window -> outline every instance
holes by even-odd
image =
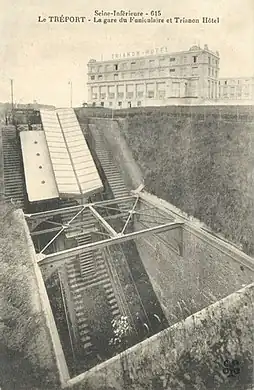
[[[102,80],[102,75],[98,75],[98,80]]]
[[[135,78],[136,75],[135,72],[132,72],[131,74],[131,78]]]
[[[118,74],[114,74],[114,79],[117,80],[118,78]]]
[[[112,102],[109,102],[109,106],[112,107]]]
[[[91,80],[95,80],[95,76],[93,74],[91,77]]]
[[[163,69],[159,69],[159,76],[166,76],[167,75],[167,71],[164,67]]]
[[[197,61],[197,56],[193,56],[193,63],[196,63]]]
[[[227,85],[227,80],[225,80],[224,84]]]
[[[92,95],[92,99],[97,99],[97,93],[93,93]]]
[[[114,64],[114,70],[118,70],[118,64]]]
[[[133,92],[127,92],[126,94],[127,98],[133,98]]]
[[[211,69],[212,68],[208,67],[208,76],[212,75],[211,74]]]
[[[101,93],[100,96],[101,99],[105,99],[106,97],[106,93]]]
[[[135,68],[136,64],[136,62],[131,62],[131,69]]]
[[[143,91],[138,91],[137,94],[138,97],[141,98],[143,97],[144,93]]]
[[[183,59],[184,63],[187,63],[187,56],[184,56]]]
[[[174,62],[175,61],[175,57],[171,57],[170,60],[170,62]]]
[[[164,66],[165,64],[165,59],[166,58],[162,57],[160,58],[159,59],[159,66]]]
[[[118,104],[119,107],[123,106],[122,105],[122,101],[119,101]]]
[[[170,70],[171,73],[175,72],[175,69],[173,68],[171,69]]]
[[[152,67],[155,65],[155,61],[153,60],[149,60],[149,66]]]
[[[148,98],[154,98],[154,91],[148,91],[147,94]]]
[[[101,106],[104,107],[104,102],[101,102]]]
[[[211,59],[208,55],[208,64],[211,64]]]
[[[123,99],[124,97],[124,93],[122,92],[118,92],[118,98],[119,98]]]
[[[131,105],[131,101],[128,102],[128,107],[131,108],[132,104]]]
[[[180,97],[180,83],[178,82],[173,82],[172,85],[172,95],[175,97]]]
[[[115,97],[115,93],[109,93],[109,99],[114,99]]]
[[[140,107],[141,105],[141,101],[137,101],[137,106]]]
[[[241,87],[238,87],[237,92],[237,96],[240,97],[242,96],[242,91]]]
[[[162,91],[158,91],[158,98],[160,99],[164,99],[165,97],[165,90],[160,90]]]
[[[185,66],[183,69],[183,76],[187,76],[188,74],[188,70]]]

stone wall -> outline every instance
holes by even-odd
[[[251,390],[253,375],[253,362],[252,353],[253,337],[252,326],[253,318],[252,314],[254,294],[254,283],[178,323],[87,372],[69,381],[69,388],[76,390],[164,390],[176,389],[193,390]],[[222,372],[228,359],[233,376],[228,377],[228,372]],[[232,371],[239,366],[240,373]]]

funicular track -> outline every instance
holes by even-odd
[[[4,126],[2,129],[2,141],[3,157],[4,189],[4,200],[11,201],[19,207],[24,209],[25,201],[25,186],[23,168],[22,157],[19,138],[18,139],[16,128],[13,126]]]
[[[106,299],[108,303],[113,318],[117,318],[122,312],[119,308],[118,301],[116,298],[116,293],[112,282],[112,278],[104,256],[101,250],[91,251],[81,254],[76,257],[71,257],[65,265],[68,277],[68,281],[74,305],[77,322],[77,326],[81,344],[81,352],[82,356],[85,360],[96,353],[92,340],[92,331],[87,318],[87,309],[84,304],[87,295],[91,289],[101,286],[103,293],[102,299]],[[82,215],[77,217],[74,227],[70,232],[65,234],[67,239],[74,239],[78,245],[89,244],[92,240],[91,233],[85,232],[94,228],[94,222],[89,213],[84,212]],[[77,212],[71,211],[62,215],[62,222],[65,224],[72,219]],[[61,201],[61,207],[69,207],[78,205],[75,200]]]
[[[87,369],[96,363],[96,349],[93,343],[93,330],[87,318],[87,309],[84,304],[87,295],[92,288],[102,287],[103,291],[101,298],[107,301],[112,318],[117,318],[121,315],[128,317],[133,329],[137,341],[149,336],[161,329],[162,324],[153,325],[150,320],[149,314],[138,287],[131,268],[127,260],[129,247],[127,243],[114,245],[114,248],[105,248],[100,250],[83,252],[77,256],[71,256],[64,266],[73,303],[79,337],[79,352],[81,351],[83,369]],[[99,196],[98,200],[116,199],[114,206],[119,212],[128,216],[129,206],[123,202],[117,203],[117,199],[127,196],[131,193],[126,187],[119,169],[114,162],[113,153],[109,149],[104,140],[102,130],[91,124],[89,128],[95,144],[95,153],[97,157],[97,163],[100,167],[99,171],[106,181],[105,185],[106,191]],[[20,207],[24,208],[25,190],[21,151],[15,127],[6,128],[3,138],[5,190],[7,197],[20,202]],[[78,246],[90,243],[92,239],[90,231],[94,228],[94,222],[89,215],[84,212],[76,218],[72,228],[65,232],[66,240],[75,241]],[[73,198],[67,200],[62,199],[58,203],[58,208],[63,208],[75,206],[79,204],[77,200]],[[62,215],[62,224],[67,224],[75,215],[75,211],[71,210]],[[155,307],[154,313],[158,314],[161,319],[164,315]],[[135,298],[135,302],[131,302],[128,295],[131,290],[131,296]],[[129,287],[129,292],[124,287],[127,283]],[[125,223],[126,219],[122,219],[121,225]],[[110,210],[105,216],[110,217]],[[138,256],[135,261],[141,262]],[[155,294],[151,298],[156,301]],[[143,328],[146,323],[147,329]]]

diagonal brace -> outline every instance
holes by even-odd
[[[89,208],[91,212],[93,215],[97,220],[105,229],[110,235],[110,237],[118,237],[119,235],[111,226],[94,208],[94,207],[90,205]]]

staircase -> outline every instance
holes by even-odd
[[[121,174],[118,168],[114,162],[114,158],[113,154],[107,145],[107,144],[103,135],[103,129],[99,125],[89,124],[89,127],[94,140],[95,146],[95,151],[100,163],[103,170],[107,179],[107,181],[113,194],[114,198],[118,198],[128,196],[131,194],[127,189]],[[122,212],[128,212],[129,208],[128,204],[123,203],[119,203],[119,207]]]
[[[3,127],[2,140],[3,147],[4,169],[4,182],[5,200],[12,200],[15,204],[17,201],[17,207],[24,208],[25,187],[23,171],[22,158],[20,145],[19,140],[16,135],[16,130],[14,126]]]

